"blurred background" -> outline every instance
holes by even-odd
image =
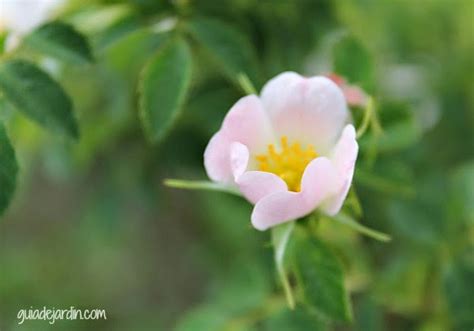
[[[342,259],[354,309],[354,324],[329,323],[320,330],[357,330],[424,331],[473,330],[474,321],[474,2],[470,0],[360,0],[356,1],[298,0],[161,1],[157,0],[101,1],[64,1],[50,16],[70,23],[89,38],[96,62],[73,67],[20,48],[18,52],[33,59],[59,81],[72,98],[82,137],[76,144],[54,135],[3,105],[0,110],[19,159],[20,173],[14,201],[0,222],[0,330],[280,330],[293,329],[279,314],[287,308],[272,299],[282,291],[275,276],[269,232],[256,232],[249,223],[251,206],[241,199],[221,193],[181,191],[162,186],[163,178],[205,179],[202,152],[232,104],[245,94],[194,39],[189,38],[193,56],[193,71],[190,94],[176,124],[157,145],[148,143],[139,122],[137,88],[140,73],[148,58],[158,50],[166,34],[201,16],[230,28],[247,42],[242,52],[252,54],[254,71],[248,74],[257,88],[281,71],[293,70],[308,76],[336,72],[374,96],[383,133],[374,137],[372,130],[360,140],[361,149],[354,184],[362,206],[361,223],[391,235],[391,243],[380,243],[334,223],[320,224],[319,235],[333,246]],[[107,321],[58,321],[53,327],[42,321],[16,325],[18,309],[46,307],[102,308],[107,310]],[[353,72],[362,70],[367,79],[351,81]],[[350,43],[338,46],[345,37],[358,42],[354,52]],[[344,54],[334,61],[336,47],[346,47]],[[355,123],[360,123],[362,110],[353,108]]]

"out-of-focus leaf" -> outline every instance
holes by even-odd
[[[187,110],[184,118],[189,124],[202,130],[206,137],[211,137],[216,132],[217,132],[222,123],[224,117],[235,101],[239,99],[239,94],[235,92],[235,90],[228,86],[223,86],[221,80],[218,85],[214,84],[207,86],[197,93],[190,96],[187,106]]]
[[[382,310],[378,308],[373,301],[366,297],[358,303],[355,308],[356,309],[355,314],[355,329],[358,331],[375,331],[384,330]]]
[[[263,269],[259,263],[246,259],[247,265],[244,270],[239,264],[228,268],[217,284],[214,284],[210,298],[213,304],[217,305],[227,312],[236,315],[244,314],[250,310],[261,308],[266,300],[270,295],[271,288],[267,271]]]
[[[142,27],[141,21],[139,17],[132,10],[132,12],[119,19],[111,25],[97,33],[92,35],[92,44],[94,49],[100,52],[116,41],[125,36],[129,33],[138,29]]]
[[[81,130],[81,141],[72,151],[68,146],[59,147],[57,156],[62,155],[58,160],[62,159],[67,168],[71,170],[79,165],[85,167],[96,159],[98,153],[111,145],[126,126],[136,117],[136,113],[130,108],[135,106],[135,90],[131,89],[128,81],[121,80],[118,74],[109,70],[105,70],[99,66],[87,66],[79,70],[66,68],[63,77],[69,77],[74,79],[62,79],[63,87],[74,94],[74,103],[75,113],[80,114],[79,123]]]
[[[13,106],[6,100],[4,96],[0,94],[0,121],[8,122],[9,119],[14,115],[15,111]]]
[[[363,136],[359,141],[361,147],[361,151],[365,150],[370,151],[371,147],[378,153],[388,153],[406,149],[414,145],[420,140],[422,132],[422,126],[417,122],[415,114],[416,110],[413,109],[413,105],[403,102],[387,101],[383,99],[377,106],[377,115],[383,126],[383,131],[378,134],[374,131],[373,134]]]
[[[394,236],[396,237],[401,236],[412,240],[417,243],[430,244],[435,245],[437,241],[442,233],[437,229],[438,221],[432,209],[429,209],[428,206],[419,203],[400,201],[392,201],[389,206],[389,218],[394,231]]]
[[[255,328],[244,320],[239,320],[238,316],[235,319],[219,306],[215,305],[204,305],[188,313],[178,324],[174,330],[177,331],[252,331],[256,330]]]
[[[410,250],[402,254],[398,254],[393,260],[392,258],[377,278],[375,285],[377,300],[387,306],[393,311],[401,313],[413,313],[417,312],[423,307],[424,299],[424,286],[428,280],[429,274],[429,261],[425,258],[413,254],[413,250]]]
[[[382,99],[378,105],[378,107],[380,119],[383,123],[385,127],[414,118],[414,114],[413,105],[409,103],[405,102],[395,101],[389,101]]]
[[[2,54],[3,53],[5,49],[5,45],[7,36],[7,33],[3,32],[0,32],[0,54]]]
[[[87,35],[96,35],[116,24],[123,20],[126,20],[128,17],[133,16],[133,7],[126,3],[118,4],[111,5],[111,4],[95,6],[84,6],[81,11],[77,12],[69,19],[73,24],[74,26],[78,27],[80,31],[84,31]]]
[[[162,47],[146,66],[141,77],[139,89],[140,97],[140,115],[143,126],[148,137],[152,142],[156,142],[165,135],[178,116],[187,93],[189,89],[191,72],[191,53],[186,43],[180,39],[174,39]]]
[[[175,329],[175,331],[220,331],[223,327],[228,319],[228,316],[217,307],[211,305],[207,306],[202,306],[186,314],[183,319],[181,319]]]
[[[31,63],[21,60],[11,60],[0,64],[0,89],[4,94],[8,101],[19,111],[41,125],[55,132],[77,139],[79,135],[77,124],[72,111],[73,106],[71,101],[60,85],[56,82],[47,74]]]
[[[347,291],[352,292],[357,292],[362,289],[366,289],[371,280],[371,272],[372,268],[371,261],[371,257],[369,256],[364,243],[366,240],[351,228],[339,222],[332,221],[328,216],[321,215],[319,218],[315,218],[312,225],[314,230],[317,230],[318,238],[324,238],[325,241],[331,243],[331,248],[337,252],[344,266],[345,277],[344,281]],[[374,240],[368,240],[369,244],[375,244]],[[385,243],[380,246],[385,248]],[[352,258],[355,256],[359,257],[356,259]]]
[[[452,221],[448,219],[448,215],[445,206],[447,200],[446,193],[448,188],[440,173],[427,177],[416,182],[417,193],[416,198],[408,201],[400,200],[391,200],[388,206],[388,214],[391,227],[393,232],[393,236],[410,240],[413,244],[420,245],[425,245],[428,247],[436,247],[442,241],[448,240],[449,235],[448,230]]]
[[[25,42],[33,48],[64,61],[76,64],[82,64],[94,61],[90,46],[86,37],[74,29],[71,25],[60,22],[51,22],[53,23],[48,23],[38,28],[25,38]]]
[[[417,330],[422,331],[441,331],[450,330],[450,325],[444,315],[438,314],[440,315],[434,315],[434,316],[423,321]]]
[[[139,29],[125,35],[125,36],[115,41],[106,48],[103,52],[105,63],[113,69],[121,73],[124,73],[135,76],[150,55],[167,40],[168,34],[159,34],[155,33],[149,29]]]
[[[213,295],[210,296],[208,302],[187,313],[179,323],[176,331],[183,331],[187,330],[198,331],[207,331],[238,330],[247,331],[253,328],[254,321],[245,317],[255,315],[255,311],[260,310],[264,310],[267,306],[265,301],[269,295],[269,286],[266,274],[258,264],[250,264],[244,269],[240,267],[234,267],[227,272],[222,280],[213,290]]]
[[[384,132],[376,139],[377,152],[391,152],[403,149],[411,146],[417,142],[421,137],[421,131],[413,120],[404,120],[392,125],[384,127]],[[368,136],[363,136],[360,141],[360,145],[362,149],[369,147],[372,137]]]
[[[296,310],[286,310],[286,309],[275,315],[273,315],[264,322],[264,330],[267,331],[323,331],[327,329],[325,324],[320,320],[313,314],[306,310],[300,308]]]
[[[5,127],[3,125],[0,121],[0,217],[8,206],[13,195],[15,190],[18,167],[13,146],[12,146],[6,133]]]
[[[308,238],[298,242],[295,248],[295,261],[297,272],[296,272],[298,283],[304,298],[304,302],[329,318],[341,321],[352,321],[352,310],[348,294],[345,288],[343,270],[337,256],[322,242],[313,238]]]
[[[412,198],[415,196],[416,192],[412,184],[412,183],[403,182],[398,178],[394,178],[391,176],[381,174],[377,174],[361,167],[362,168],[357,169],[357,174],[355,179],[356,183],[382,193],[408,198]]]
[[[354,37],[350,35],[346,35],[339,40],[334,46],[333,53],[333,70],[337,73],[347,78],[351,82],[361,86],[368,91],[372,91],[374,84],[374,78],[373,61],[367,49]]]
[[[464,164],[456,169],[453,174],[451,182],[452,184],[452,194],[453,204],[451,207],[460,218],[467,224],[474,225],[474,163],[472,160],[471,162]]]
[[[241,198],[226,194],[204,192],[199,194],[199,200],[197,200],[197,204],[203,213],[203,218],[202,225],[209,241],[214,242],[215,254],[219,256],[223,259],[233,252],[240,251],[231,261],[226,261],[232,265],[236,263],[244,263],[250,259],[258,258],[259,256],[255,254],[259,249],[263,249],[261,243],[262,237],[262,233],[254,230],[250,224],[251,206],[248,202]],[[220,263],[219,267],[229,268],[227,263]],[[228,212],[232,209],[232,213]]]
[[[474,292],[474,285],[473,281],[474,277],[474,259],[473,261],[474,252],[471,248],[466,255],[460,258],[447,268],[445,272],[443,282],[449,308],[452,314],[452,322],[454,325],[454,330],[471,330],[474,324],[473,304]]]
[[[199,18],[192,21],[189,25],[190,30],[199,43],[209,52],[212,57],[220,66],[226,75],[237,84],[238,74],[246,74],[254,84],[258,79],[255,53],[251,44],[247,37],[238,30],[224,22],[212,19]]]

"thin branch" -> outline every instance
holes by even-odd
[[[241,194],[237,190],[232,187],[224,185],[219,183],[215,183],[210,181],[194,180],[167,179],[165,179],[163,183],[166,186],[174,188],[192,190],[198,190],[217,191],[229,193],[240,196]]]

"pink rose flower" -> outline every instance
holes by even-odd
[[[6,41],[5,49],[10,52],[19,45],[23,36],[27,34],[51,18],[51,14],[67,0],[0,0],[0,35],[5,29],[9,34]]]
[[[219,131],[212,137],[204,153],[204,163],[208,175],[213,181],[236,186],[245,198],[255,205],[251,217],[252,225],[259,230],[265,230],[281,223],[297,219],[309,214],[318,208],[329,215],[336,215],[341,208],[351,184],[358,151],[355,130],[352,124],[346,124],[349,117],[345,99],[341,89],[331,80],[322,76],[307,78],[293,72],[285,72],[270,80],[262,89],[261,96],[251,95],[241,98],[228,112]]]
[[[342,90],[347,102],[351,106],[358,106],[363,108],[367,106],[368,96],[360,87],[353,85],[348,84],[345,78],[334,73],[331,73],[326,76],[338,85]]]

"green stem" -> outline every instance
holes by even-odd
[[[291,221],[281,225],[272,229],[272,243],[274,247],[274,257],[277,270],[278,274],[284,290],[288,305],[290,309],[294,309],[295,305],[295,302],[291,286],[288,279],[286,272],[284,268],[284,256],[290,236],[294,229],[295,221]]]
[[[349,192],[348,199],[347,199],[349,203],[353,206],[355,212],[358,217],[362,216],[363,212],[361,204],[356,191],[355,190],[354,186],[352,186]]]
[[[244,92],[248,95],[257,94],[257,92],[254,86],[247,75],[243,73],[239,73],[237,76],[237,80],[240,86]]]
[[[371,118],[371,127],[374,133],[374,134],[378,136],[384,134],[383,129],[380,122],[375,105],[373,105],[373,112]]]
[[[173,179],[164,179],[164,185],[169,187],[181,189],[196,190],[200,190],[217,191],[229,193],[240,196],[240,193],[235,189],[229,186],[221,184],[208,181],[200,181]]]
[[[361,124],[357,131],[356,137],[359,138],[367,131],[370,121],[373,116],[372,114],[374,110],[374,102],[373,97],[370,96],[368,99],[367,107],[366,107],[363,119]]]
[[[368,236],[380,241],[386,242],[391,240],[391,237],[386,234],[377,231],[364,226],[356,221],[348,215],[342,212],[341,212],[331,218],[343,224],[347,225],[351,227],[355,230]]]

